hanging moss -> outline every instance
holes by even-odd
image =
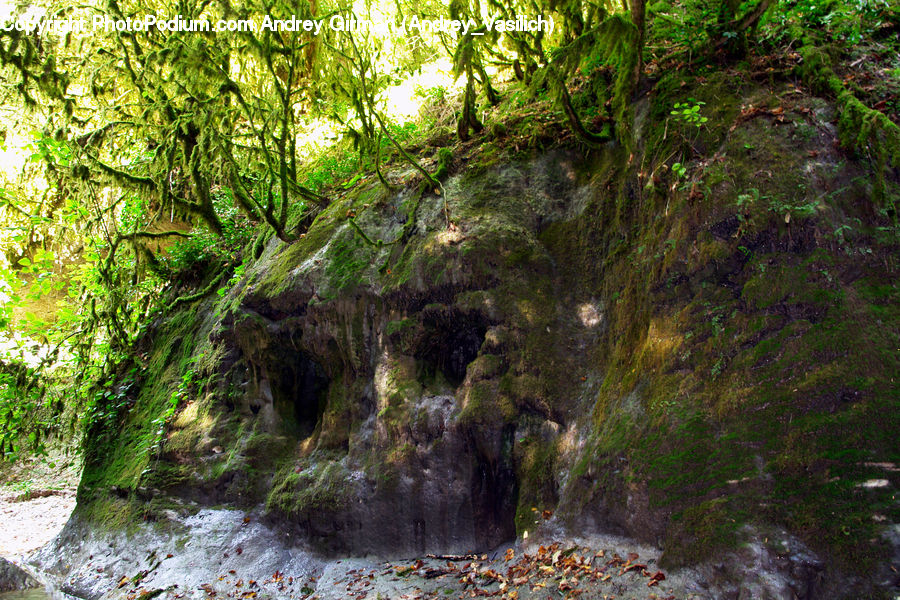
[[[833,70],[831,60],[823,49],[811,43],[807,43],[799,51],[803,59],[799,72],[805,83],[816,92],[833,95],[837,102],[839,114],[838,126],[841,143],[871,157],[875,164],[873,197],[876,202],[883,203],[896,224],[898,218],[894,196],[886,192],[885,172],[888,167],[900,168],[900,128],[883,113],[865,106],[841,80]]]

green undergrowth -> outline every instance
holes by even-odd
[[[160,509],[184,507],[167,496],[172,490],[184,489],[216,478],[216,465],[199,470],[193,454],[201,449],[210,450],[202,441],[204,437],[227,431],[228,427],[220,418],[221,406],[215,406],[207,392],[216,379],[214,368],[220,357],[210,345],[203,342],[204,321],[196,318],[196,306],[181,309],[161,319],[150,329],[137,353],[136,365],[118,384],[117,405],[105,412],[105,418],[96,420],[85,442],[85,464],[78,493],[82,514],[102,525],[114,529],[131,519],[139,521],[153,520]],[[226,445],[231,441],[223,436],[218,443]],[[199,304],[209,308],[209,302]]]
[[[165,428],[166,415],[173,400],[173,391],[188,369],[193,358],[194,338],[197,323],[190,311],[183,311],[168,318],[159,334],[159,343],[145,367],[152,376],[137,391],[132,403],[124,408],[123,413],[110,416],[119,421],[98,434],[89,436],[82,487],[88,489],[114,486],[124,489],[135,489],[161,449],[160,444]]]

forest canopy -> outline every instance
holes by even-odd
[[[303,236],[317,214],[330,203],[332,189],[373,169],[387,192],[396,185],[382,170],[385,162],[398,160],[417,172],[426,188],[441,193],[441,173],[428,170],[406,146],[416,131],[438,126],[427,107],[449,107],[459,142],[476,141],[486,133],[486,111],[546,98],[579,145],[632,144],[633,98],[663,70],[739,61],[754,53],[774,53],[805,68],[804,81],[842,104],[842,140],[870,156],[882,169],[900,166],[897,126],[887,115],[897,113],[897,102],[874,109],[831,70],[831,57],[864,43],[886,43],[897,36],[898,9],[881,0],[825,1],[795,0],[617,2],[565,0],[540,4],[531,0],[372,1],[190,0],[168,1],[110,0],[83,3],[43,0],[6,5],[0,33],[3,156],[7,169],[0,184],[0,322],[4,327],[0,365],[0,453],[14,459],[25,445],[39,449],[44,436],[64,423],[86,425],[107,413],[118,399],[106,384],[111,374],[128,371],[132,343],[156,313],[223,288],[271,235],[288,244]],[[676,108],[689,120],[697,104]]]

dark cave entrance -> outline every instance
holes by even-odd
[[[298,352],[292,349],[287,350],[278,357],[282,360],[277,364],[268,366],[274,409],[281,418],[286,431],[302,439],[311,435],[316,428],[324,410],[330,380],[321,366],[302,352]]]
[[[456,309],[448,309],[443,306],[432,310],[424,309],[422,321],[426,332],[413,355],[426,366],[424,376],[433,376],[435,371],[440,371],[452,385],[459,386],[465,377],[467,366],[476,358],[483,343],[488,326],[487,319],[477,313],[464,313]]]

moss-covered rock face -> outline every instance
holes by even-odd
[[[893,548],[884,532],[900,519],[897,501],[900,293],[896,282],[898,230],[884,204],[871,200],[870,167],[835,145],[830,105],[787,89],[767,90],[738,78],[692,81],[670,75],[636,108],[638,144],[632,156],[613,146],[586,156],[559,150],[498,161],[495,145],[453,159],[466,169],[444,181],[444,196],[414,186],[387,197],[375,183],[362,183],[321,213],[305,237],[290,246],[272,239],[228,294],[160,320],[146,340],[147,366],[126,407],[93,433],[82,489],[83,507],[119,506],[92,512],[100,521],[129,508],[148,514],[178,500],[265,506],[271,517],[328,552],[400,554],[480,550],[549,525],[623,533],[664,546],[669,565],[696,564],[751,540],[775,556],[783,544],[811,549],[816,593],[872,594],[889,579]],[[709,122],[701,128],[671,116],[671,107],[689,97],[700,100]]]

